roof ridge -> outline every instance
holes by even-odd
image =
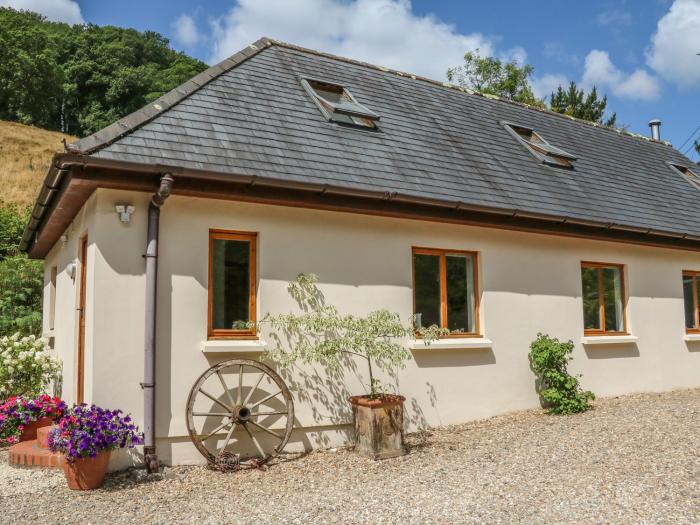
[[[553,111],[549,109],[536,107],[525,103],[507,99],[498,96],[477,91],[462,87],[448,82],[444,82],[419,75],[398,70],[350,58],[312,49],[267,37],[260,38],[271,44],[291,49],[369,68],[403,77],[430,83],[436,86],[461,92],[470,95],[478,96],[513,105],[570,120],[618,134],[624,135],[654,143],[658,143],[666,146],[673,147],[670,142],[662,140],[656,140],[650,137],[629,131],[625,129],[605,125]]]

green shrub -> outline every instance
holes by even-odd
[[[28,216],[27,210],[22,211],[16,207],[4,204],[0,200],[0,337],[18,332],[22,335],[40,334],[42,327],[42,316],[41,311],[43,280],[42,262],[27,259],[26,255],[20,253],[18,248],[24,226]]]
[[[18,331],[21,335],[40,334],[42,329],[42,316],[41,311],[43,278],[41,261],[30,260],[21,254],[0,260],[0,336],[10,335]]]
[[[24,227],[27,221],[28,215],[27,210],[23,211],[15,206],[4,204],[0,198],[0,262],[7,257],[15,256],[19,254],[18,246],[21,238]]]
[[[33,337],[33,335],[22,337],[17,333],[9,337],[0,337],[0,400],[19,395],[34,397],[45,392],[51,381],[59,377],[61,370],[61,362],[58,358],[51,356],[46,339]]]
[[[571,414],[585,411],[590,408],[589,401],[596,398],[592,392],[582,390],[576,377],[570,375],[567,370],[567,363],[572,359],[570,355],[574,346],[572,341],[563,343],[556,339],[540,333],[535,341],[531,343],[529,356],[531,367],[538,378],[538,391],[543,404],[551,414]]]

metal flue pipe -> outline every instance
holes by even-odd
[[[170,174],[166,174],[161,177],[158,191],[152,196],[148,211],[147,245],[145,254],[146,264],[146,296],[145,319],[144,360],[144,381],[142,385],[144,392],[144,459],[148,473],[157,473],[159,469],[159,464],[156,452],[155,441],[155,394],[156,328],[157,278],[157,267],[158,251],[160,208],[170,195],[174,180]]]
[[[649,121],[649,126],[651,130],[651,138],[658,141],[662,139],[660,137],[660,132],[661,120],[656,119],[652,119],[654,120]]]

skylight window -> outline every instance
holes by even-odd
[[[671,166],[677,171],[681,173],[684,177],[700,189],[700,169],[692,169],[686,166],[672,164]]]
[[[540,135],[532,129],[510,124],[506,124],[506,128],[538,159],[547,164],[559,167],[568,168],[573,168],[573,162],[578,158],[561,149],[550,144]]]
[[[376,122],[380,117],[357,101],[347,89],[340,85],[318,80],[302,78],[302,84],[327,119],[334,122],[367,128],[376,129]]]

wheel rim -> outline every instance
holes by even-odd
[[[186,425],[192,442],[202,455],[212,464],[217,458],[233,453],[240,455],[240,464],[252,466],[261,464],[276,456],[286,445],[292,432],[294,417],[293,400],[286,385],[280,376],[267,366],[254,360],[235,359],[219,363],[206,370],[195,382],[188,397]]]

